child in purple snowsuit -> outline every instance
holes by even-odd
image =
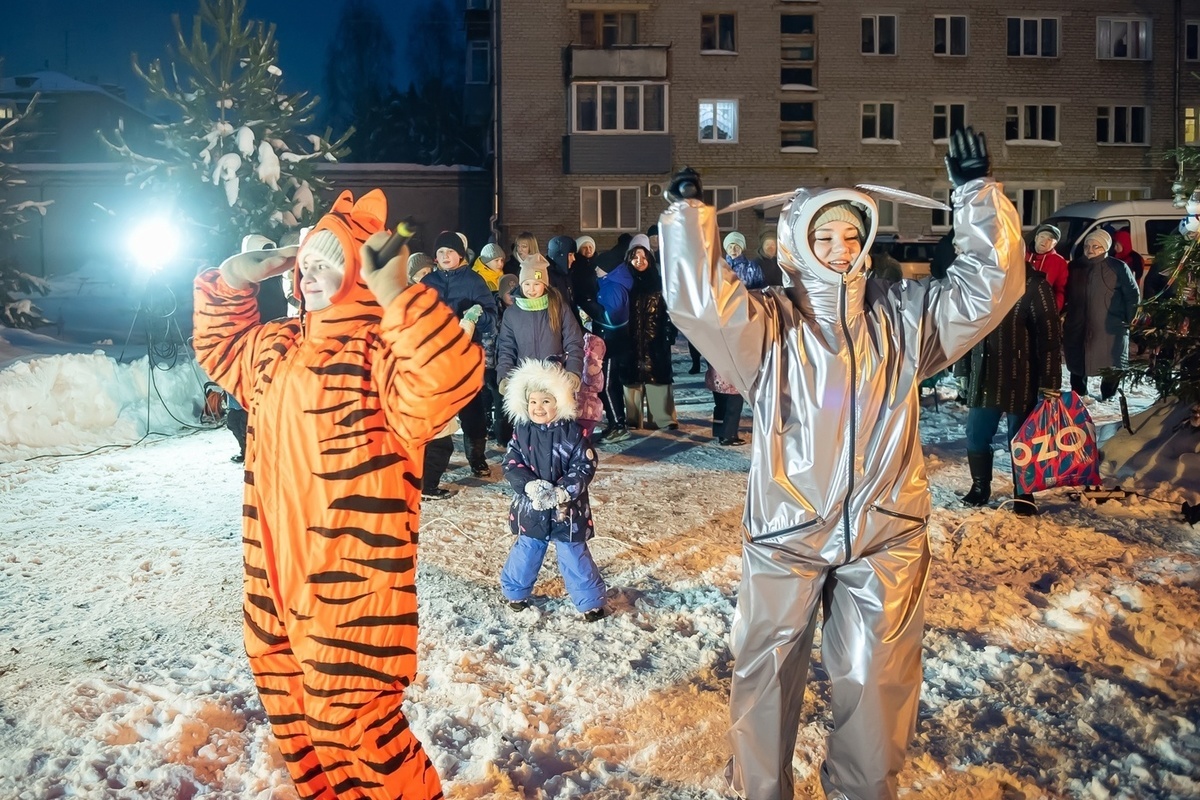
[[[597,467],[597,455],[582,427],[576,421],[577,409],[573,382],[559,365],[550,361],[526,360],[508,375],[504,400],[506,412],[514,421],[514,433],[502,463],[504,474],[515,492],[509,511],[509,525],[516,538],[500,577],[502,593],[509,606],[518,611],[526,609],[550,541],[554,542],[559,568],[573,605],[590,622],[608,615],[604,603],[607,589],[586,543],[595,533],[587,490]]]

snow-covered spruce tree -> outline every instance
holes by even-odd
[[[169,210],[186,225],[192,255],[211,263],[235,251],[246,233],[261,233],[277,241],[285,231],[315,222],[314,193],[323,183],[314,176],[314,163],[320,159],[335,161],[344,156],[351,130],[334,139],[330,129],[322,135],[305,132],[320,98],[284,91],[274,24],[242,20],[246,0],[201,0],[199,13],[194,17],[190,40],[185,38],[178,14],[173,16],[176,44],[168,48],[169,64],[164,67],[156,58],[144,71],[133,53],[133,69],[146,84],[152,102],[169,105],[176,120],[156,125],[156,152],[134,152],[117,131],[105,142],[132,163],[131,182],[149,191],[147,207]]]
[[[1170,397],[1188,405],[1200,403],[1200,300],[1197,290],[1200,285],[1200,153],[1194,148],[1186,147],[1172,153],[1179,166],[1177,178],[1172,188],[1182,221],[1179,229],[1164,239],[1151,271],[1146,276],[1142,314],[1133,327],[1132,334],[1150,354],[1149,360],[1132,362],[1128,375],[1133,383],[1147,381],[1153,384],[1161,397]]]
[[[14,245],[22,236],[19,228],[28,221],[28,215],[32,210],[44,215],[49,202],[28,201],[12,202],[12,191],[25,183],[16,167],[5,161],[6,154],[14,152],[16,142],[32,135],[19,126],[34,113],[38,98],[36,94],[21,113],[15,114],[0,126],[0,326],[31,329],[50,323],[31,300],[20,295],[47,294],[48,286],[43,279],[28,274],[21,269],[16,256]]]

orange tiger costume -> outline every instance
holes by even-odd
[[[314,229],[332,231],[344,246],[345,276],[329,307],[297,319],[258,324],[255,287],[236,291],[212,269],[195,280],[195,344],[198,359],[215,381],[236,396],[250,413],[243,513],[245,579],[244,637],[252,671],[271,725],[300,795],[305,798],[397,798],[427,800],[443,796],[436,771],[409,727],[400,704],[416,670],[417,631],[416,558],[421,469],[425,444],[481,389],[484,355],[432,289],[416,284],[382,310],[360,275],[359,246],[373,233],[384,229],[387,201],[377,189],[355,202],[346,191]]]

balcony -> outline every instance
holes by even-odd
[[[670,173],[672,169],[671,139],[668,133],[640,133],[636,134],[576,134],[563,136],[563,174],[587,174],[610,175],[646,174],[661,175]]]
[[[668,74],[668,45],[627,45],[600,49],[571,45],[564,49],[566,73],[569,81],[589,79],[621,79],[628,80],[651,79],[665,79]]]

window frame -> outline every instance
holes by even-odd
[[[780,102],[779,122],[780,126],[780,152],[787,153],[818,153],[817,126],[817,102],[809,100]],[[783,120],[783,105],[806,105],[811,107],[811,120]],[[790,134],[811,134],[812,145],[794,144],[785,144],[785,135]]]
[[[891,106],[892,126],[892,136],[886,137],[879,135],[872,137],[861,135],[859,140],[864,144],[896,144],[900,142],[898,134],[899,128],[899,103],[895,101],[862,101],[860,105],[860,134],[864,134],[863,129],[866,123],[868,106],[875,106],[875,129],[877,134],[882,134],[883,112],[883,106]]]
[[[1106,202],[1115,202],[1145,200],[1151,199],[1151,188],[1147,186],[1095,186],[1093,192],[1093,201]],[[1126,196],[1114,197],[1110,195],[1102,198],[1099,196],[1103,192],[1110,192],[1126,193]],[[1127,195],[1132,192],[1136,192],[1140,195],[1134,198]]]
[[[1047,16],[1006,16],[1006,58],[1060,58],[1062,50],[1062,24],[1061,17]],[[1025,26],[1026,22],[1037,22],[1037,54],[1025,54]],[[1044,26],[1047,21],[1053,21],[1055,25],[1055,51],[1053,55],[1046,55],[1043,47],[1045,39]],[[1020,31],[1019,52],[1015,55],[1010,52],[1011,46],[1009,26],[1012,20],[1018,20]]]
[[[953,212],[949,210],[931,209],[930,226],[931,233],[946,233],[951,229],[953,221]],[[952,188],[948,185],[936,185],[931,188],[930,197],[941,202],[947,206],[952,206],[951,199]],[[939,215],[944,219],[939,223]]]
[[[1194,20],[1185,20],[1183,38],[1184,42],[1183,53],[1183,58],[1185,62],[1192,63],[1200,61],[1200,20],[1192,19]],[[1189,45],[1193,54],[1189,56]]]
[[[487,39],[473,39],[467,41],[466,56],[466,68],[463,82],[467,85],[486,85],[491,83],[491,73],[492,69],[491,58],[491,42]],[[481,49],[485,56],[485,74],[483,80],[472,80],[473,74],[472,64],[475,53]]]
[[[968,106],[967,102],[941,101],[935,101],[933,105],[932,120],[933,124],[932,137],[933,144],[948,144],[950,134],[954,131],[952,107],[962,106],[962,127],[969,125]],[[943,139],[936,136],[936,129],[939,106],[945,107],[946,126],[947,134]]]
[[[1182,126],[1182,140],[1185,146],[1200,146],[1200,106],[1185,106],[1181,108],[1183,113]],[[1188,137],[1188,127],[1191,122],[1192,134],[1190,140]]]
[[[877,232],[884,233],[895,233],[899,231],[899,202],[879,198],[875,198],[877,208],[879,212],[877,219]],[[883,210],[885,206],[890,207],[892,220],[890,224],[885,225],[883,221]]]
[[[934,39],[933,56],[940,58],[958,58],[967,57],[970,52],[969,17],[964,14],[938,14],[933,16],[934,32]],[[959,53],[953,52],[953,23],[954,19],[961,19],[963,23],[963,52]],[[946,24],[946,52],[939,53],[937,49],[937,28],[939,20]]]
[[[733,185],[706,186],[702,190],[701,198],[704,203],[712,206],[717,210],[737,202],[738,198],[738,188]],[[718,229],[723,232],[737,230],[738,224],[738,211],[734,211],[724,214],[717,214],[716,218]],[[729,192],[733,196],[726,202],[717,202],[717,192]],[[729,224],[721,224],[723,216]]]
[[[897,14],[861,14],[860,19],[860,38],[861,36],[862,24],[870,20],[873,27],[873,50],[865,50],[866,42],[860,39],[860,55],[876,57],[894,57],[899,55],[899,22]],[[880,20],[890,18],[892,22],[892,40],[893,50],[889,52],[881,52],[880,45]]]
[[[569,101],[570,105],[570,135],[653,135],[670,133],[670,99],[669,82],[663,81],[579,81],[570,83]],[[596,122],[597,126],[595,130],[581,129],[579,125],[579,104],[578,89],[584,86],[596,86]],[[644,89],[648,86],[662,86],[662,130],[646,130],[645,125],[646,93]],[[616,127],[611,129],[602,127],[602,91],[603,87],[616,87],[620,89],[616,103]],[[624,128],[625,92],[626,87],[637,87],[639,91],[639,127],[635,129]]]
[[[579,17],[577,29],[581,46],[593,49],[610,49],[638,44],[640,40],[640,21],[638,11],[615,9],[587,9],[579,11]],[[617,40],[610,44],[604,44],[605,15],[612,15],[616,17]],[[633,18],[633,41],[629,42],[620,41],[620,33],[623,28],[621,24],[622,18],[627,16]],[[591,42],[585,41],[583,29],[585,16],[590,16],[593,20],[593,36]]]
[[[1013,204],[1021,221],[1022,230],[1032,230],[1044,220],[1050,216],[1060,207],[1059,200],[1060,187],[1015,182],[1004,186],[1004,193]],[[1039,209],[1045,192],[1053,193],[1049,209]],[[1038,207],[1031,209],[1026,205],[1027,193],[1032,193]],[[1026,210],[1031,211],[1027,220]]]
[[[595,232],[641,230],[641,186],[635,185],[606,185],[602,186],[579,186],[579,198],[580,206],[579,219],[581,231]],[[602,196],[602,192],[616,192],[616,198],[617,202],[615,227],[604,227]],[[635,218],[632,227],[621,224],[621,195],[622,191],[634,191],[633,203]],[[584,218],[584,196],[585,192],[596,192],[597,227],[588,227]]]
[[[1059,103],[1048,103],[1017,101],[1005,101],[1005,144],[1020,146],[1061,146],[1061,140],[1057,137],[1061,136],[1061,109]],[[1026,111],[1030,106],[1039,108],[1038,120],[1039,134],[1044,125],[1044,108],[1054,108],[1055,139],[1046,139],[1039,136],[1026,138],[1024,134],[1024,122]],[[1009,138],[1007,132],[1009,116],[1007,109],[1017,107],[1018,131],[1022,135],[1015,139]]]
[[[1097,128],[1096,145],[1106,147],[1150,147],[1150,127],[1151,110],[1149,106],[1141,105],[1134,106],[1114,105],[1112,106],[1097,106],[1096,112]],[[1117,116],[1117,109],[1125,109],[1127,140],[1122,142],[1115,141]],[[1132,141],[1133,123],[1133,109],[1141,109],[1143,116],[1141,130],[1142,141]],[[1105,141],[1100,138],[1099,129],[1101,115],[1104,111],[1108,112],[1107,116],[1108,126],[1108,137]]]
[[[735,98],[702,98],[697,101],[698,142],[702,144],[737,144],[739,140],[740,106],[739,100]],[[703,133],[703,126],[699,123],[703,116],[703,106],[711,104],[714,122],[713,127],[714,135],[717,129],[716,122],[719,104],[733,104],[733,136],[727,139],[713,138],[704,138]]]
[[[815,91],[817,84],[817,74],[818,56],[815,15],[800,15],[813,17],[812,33],[800,34],[785,34],[781,32],[780,39],[780,87],[782,91]],[[793,83],[784,81],[784,73],[790,70],[809,70],[811,79],[808,83]],[[804,48],[809,48],[811,58],[788,57],[792,55],[799,55]]]
[[[1133,15],[1117,15],[1115,16],[1097,16],[1096,21],[1096,59],[1103,61],[1151,61],[1153,54],[1153,18]],[[1112,39],[1111,32],[1112,25],[1120,23],[1129,25],[1140,24],[1144,32],[1144,36],[1140,37],[1143,53],[1137,56],[1131,55],[1119,56],[1114,54],[1115,44]],[[1105,28],[1109,29],[1107,40],[1107,50],[1102,51],[1102,32]]]
[[[733,12],[708,12],[701,14],[701,30],[700,55],[736,55],[738,51],[737,13]],[[720,47],[721,31],[720,20],[723,16],[732,19],[732,49]],[[712,18],[715,29],[715,36],[718,46],[714,48],[704,48],[704,30],[707,18]]]

